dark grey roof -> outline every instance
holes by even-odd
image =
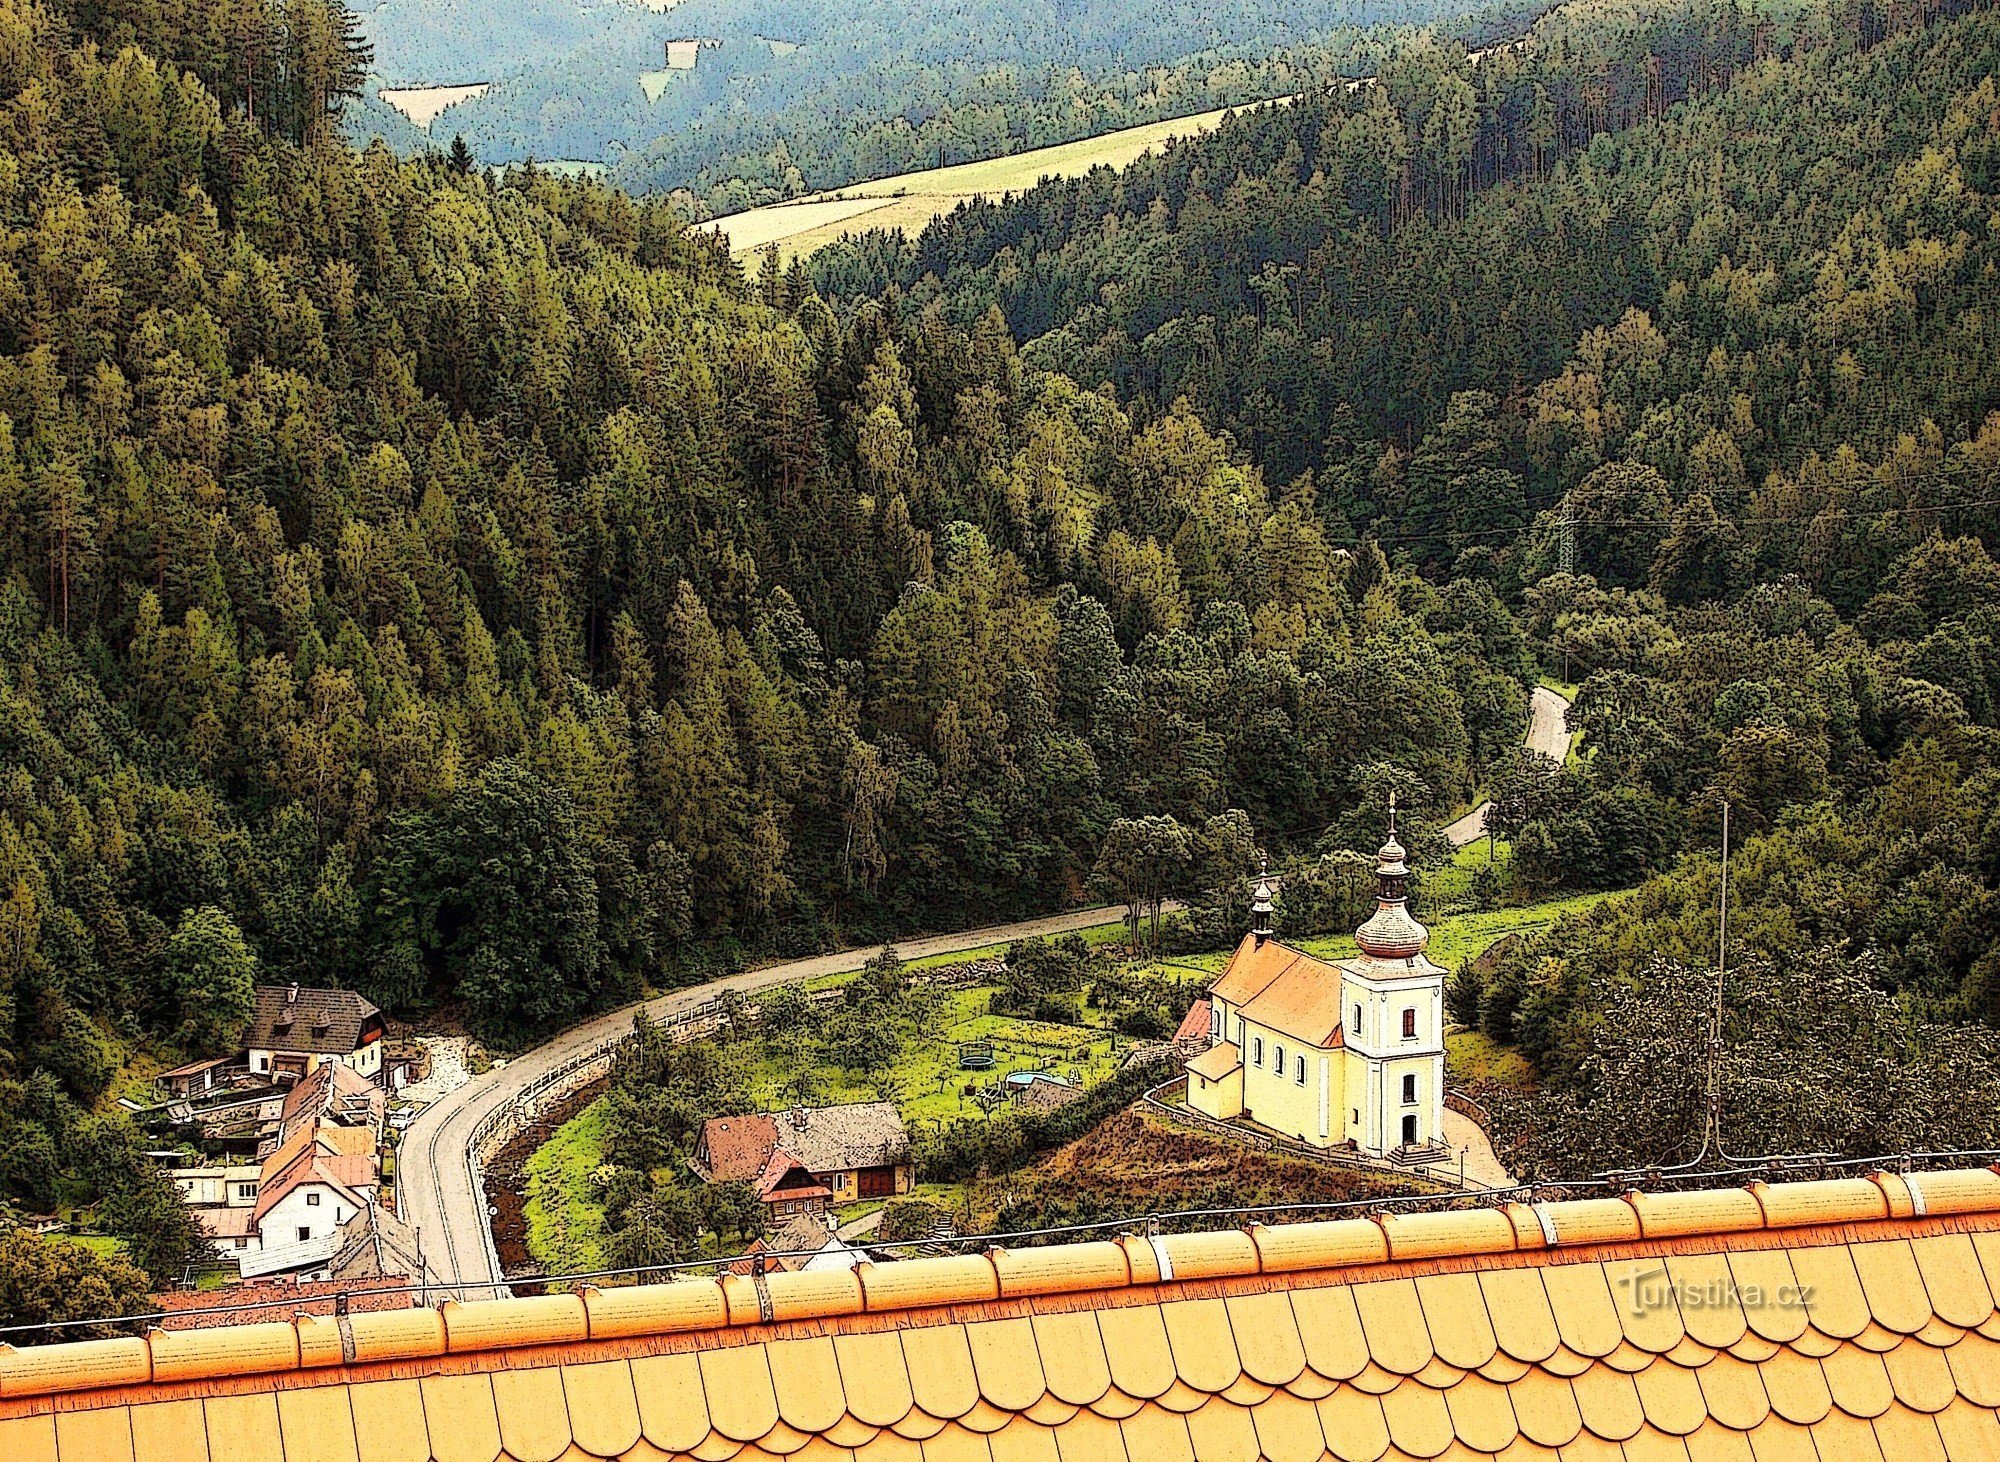
[[[893,1102],[873,1102],[771,1113],[778,1145],[815,1173],[828,1173],[907,1162],[910,1143],[902,1120]]]
[[[372,1202],[340,1229],[340,1246],[329,1265],[332,1279],[339,1280],[398,1277],[423,1279],[414,1228]]]
[[[259,986],[255,988],[255,1005],[243,1039],[244,1048],[324,1055],[348,1055],[359,1047],[363,1024],[381,1013],[376,1006],[352,991],[284,986]]]

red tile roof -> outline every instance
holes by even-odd
[[[1208,1042],[1212,1030],[1213,1002],[1205,992],[1196,999],[1187,1012],[1175,1033],[1174,1042],[1195,1041]]]

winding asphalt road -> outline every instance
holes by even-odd
[[[469,1145],[480,1120],[520,1096],[533,1082],[569,1061],[628,1035],[638,1006],[633,1005],[591,1020],[466,1083],[427,1107],[407,1129],[397,1156],[397,1198],[401,1218],[417,1227],[429,1283],[485,1284],[498,1281],[486,1243],[486,1195],[475,1191],[467,1162]],[[878,950],[873,946],[768,966],[672,993],[643,1006],[656,1020],[712,999],[727,989],[750,993],[788,982],[859,970]],[[1114,922],[1123,915],[1118,908],[1097,908],[988,928],[897,942],[905,960],[956,953],[1023,938],[1058,934]],[[465,1297],[487,1298],[486,1289],[463,1290]]]
[[[1532,691],[1529,724],[1525,740],[1527,747],[1561,764],[1567,755],[1570,734],[1566,719],[1571,703],[1553,690],[1539,686]],[[1463,847],[1485,836],[1487,816],[1491,803],[1483,802],[1445,828],[1446,836],[1454,847]]]

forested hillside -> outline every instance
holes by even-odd
[[[1524,885],[1626,883],[1709,841],[1724,797],[1747,834],[1837,822],[1805,855],[1851,881],[1797,937],[1921,953],[1831,952],[1866,992],[1975,1042],[1996,1014],[1991,782],[2000,700],[1995,334],[2000,32],[1993,18],[1844,9],[1775,34],[1715,12],[1572,11],[1517,58],[1424,51],[1377,86],[1255,116],[1138,168],[971,211],[914,246],[883,239],[752,284],[664,205],[523,170],[504,178],[345,144],[336,122],[367,66],[347,15],[323,0],[162,10],[0,0],[0,1192],[24,1209],[94,1197],[156,1275],[186,1252],[187,1230],[107,1098],[121,1072],[223,1043],[252,977],[354,985],[399,1013],[453,1005],[481,1032],[520,1041],[628,993],[742,957],[1048,908],[1099,889],[1227,884],[1256,838],[1288,858],[1290,919],[1344,850],[1373,846],[1391,788],[1426,821],[1493,785]],[[1551,1080],[1587,1080],[1597,1004],[1585,967],[1461,993],[1469,1017],[1545,1046]],[[1581,678],[1582,760],[1561,774],[1511,764],[1536,674]]]
[[[156,1279],[188,1252],[188,1228],[120,1116],[98,1116],[129,1058],[156,1065],[226,1044],[256,978],[354,986],[402,1013],[454,1003],[481,1032],[512,1041],[722,959],[1050,907],[1084,894],[1106,829],[1119,815],[1168,814],[1197,828],[1235,806],[1274,836],[1304,837],[1388,793],[1440,807],[1469,794],[1483,764],[1518,739],[1529,660],[1511,614],[1483,584],[1430,585],[1372,553],[1336,558],[1308,497],[1280,494],[1189,411],[1133,417],[1112,398],[1025,373],[997,315],[962,331],[887,302],[840,321],[794,277],[758,294],[663,207],[525,172],[506,181],[344,146],[333,123],[363,68],[341,12],[312,0],[245,14],[240,35],[211,12],[66,10],[9,0],[0,11],[0,438],[0,919],[0,1195],[28,1210],[94,1198]]]

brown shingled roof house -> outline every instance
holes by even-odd
[[[776,1215],[787,1215],[868,1198],[907,1194],[913,1182],[909,1140],[901,1118],[892,1102],[873,1102],[716,1118],[704,1123],[693,1160],[700,1175],[710,1183],[736,1180],[751,1183]]]
[[[256,986],[254,1007],[243,1038],[250,1071],[259,1075],[304,1077],[334,1061],[372,1079],[379,1079],[385,1025],[380,1009],[353,991],[292,986]]]
[[[1992,1462],[2000,1449],[2000,1170],[1978,1169],[1433,1212],[1038,1247],[820,1271],[748,1274],[426,1309],[329,1316],[0,1352],[0,1456],[12,1462],[131,1462],[155,1458],[242,1462],[472,1462],[690,1458],[703,1462],[1400,1462],[1405,1459],[1670,1462]]]

